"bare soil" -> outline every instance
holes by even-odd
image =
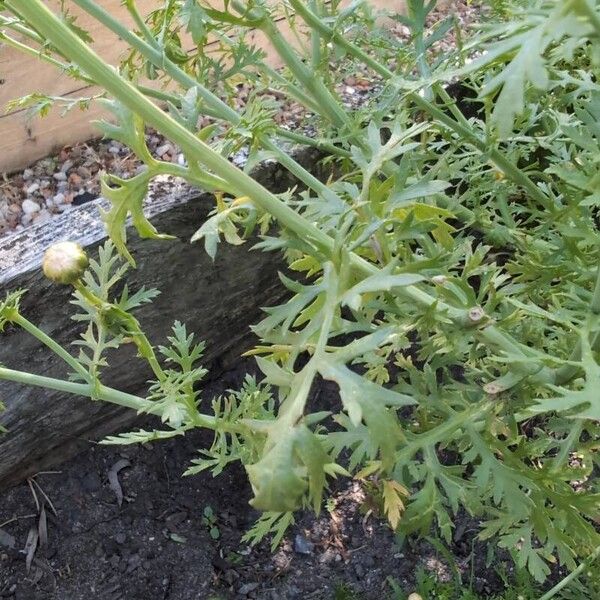
[[[194,477],[180,477],[200,449],[211,443],[207,432],[197,432],[183,438],[142,446],[104,446],[91,442],[89,450],[50,473],[41,473],[31,480],[0,494],[0,597],[21,600],[188,600],[242,598],[273,599],[330,599],[347,597],[340,590],[351,590],[364,599],[386,598],[392,593],[387,578],[392,578],[409,593],[419,566],[446,580],[451,577],[451,569],[428,543],[408,541],[400,546],[387,525],[366,511],[365,494],[357,482],[342,483],[319,517],[301,513],[274,554],[267,541],[251,548],[240,539],[259,515],[248,504],[251,494],[243,469],[235,466],[214,479],[208,472]],[[484,568],[485,552],[473,547],[476,526],[459,519],[452,551],[458,568],[483,592],[497,592],[500,583],[493,569]],[[245,370],[241,368],[208,385],[204,398],[239,386]],[[322,388],[319,403],[338,402],[334,388]],[[213,533],[204,513],[208,506],[215,514]],[[29,552],[29,571],[27,553],[35,541],[35,552]],[[119,507],[118,489],[124,497]],[[144,424],[156,427],[156,421]]]

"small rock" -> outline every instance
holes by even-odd
[[[305,536],[301,534],[297,534],[294,539],[294,551],[299,554],[309,555],[313,552],[314,548],[314,544],[308,540]]]
[[[8,533],[1,529],[0,530],[0,545],[1,545],[7,548],[14,548],[16,542],[14,537]]]
[[[30,199],[25,199],[22,204],[22,208],[23,212],[27,215],[32,215],[40,210],[40,205]]]
[[[142,560],[139,554],[132,554],[134,555],[130,556],[128,560],[127,573],[130,573],[142,565]]]
[[[156,154],[160,157],[164,156],[166,154],[172,150],[172,148],[170,144],[167,143],[160,146],[156,149]]]
[[[259,587],[259,584],[255,582],[251,583],[244,584],[240,589],[239,588],[238,595],[242,596],[246,596]]]
[[[53,178],[57,181],[65,181],[67,180],[67,176],[65,172],[61,171],[60,171],[53,174]]]
[[[40,189],[40,184],[36,182],[27,187],[26,192],[28,194],[32,194],[36,192]]]
[[[74,186],[79,186],[82,184],[83,180],[77,173],[71,173],[68,178],[69,183]]]
[[[58,205],[66,203],[65,202],[65,197],[64,193],[60,192],[59,192],[53,196],[52,200],[54,204],[55,205],[59,206]]]
[[[126,539],[126,534],[122,532],[118,532],[114,537],[115,541],[119,544],[121,545],[125,543]]]
[[[32,169],[28,168],[27,168],[23,171],[22,176],[25,181],[32,179],[33,175],[34,177],[34,172]]]
[[[72,203],[75,207],[86,203],[96,199],[95,195],[85,191],[73,197]]]
[[[61,170],[64,174],[65,173],[73,167],[74,163],[72,160],[66,160],[63,164],[62,163]]]
[[[83,166],[79,166],[76,170],[77,175],[83,179],[90,179],[91,177],[91,172],[87,167]]]

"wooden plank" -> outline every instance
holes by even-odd
[[[54,109],[44,118],[31,118],[26,110],[18,110],[5,114],[0,114],[0,173],[14,171],[50,154],[66,145],[87,140],[99,134],[90,122],[105,115],[99,107],[93,106],[87,111],[73,110],[63,117],[59,109]],[[50,65],[8,47],[0,47],[0,108],[5,106],[11,100],[38,91],[46,94],[74,98],[90,96],[95,93],[93,88],[82,86],[81,82],[73,80]],[[90,31],[94,39],[93,48],[110,63],[117,64],[125,46],[121,41],[88,16],[74,7],[73,12],[82,26]],[[253,31],[249,36],[250,40],[266,51],[269,62],[275,67],[281,66],[279,58],[262,32]],[[100,4],[128,25],[133,25],[120,0],[99,0]],[[404,6],[404,0],[370,0],[374,8],[401,11]],[[155,0],[138,0],[140,11],[145,14],[157,6]],[[282,23],[282,32],[292,44],[297,44],[286,23]],[[60,4],[58,0],[50,0],[48,4],[56,10]],[[215,0],[215,5],[219,5],[224,0]]]

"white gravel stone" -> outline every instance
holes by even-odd
[[[160,146],[156,149],[156,154],[161,157],[172,150],[172,146],[167,143]]]
[[[66,181],[67,177],[65,172],[60,171],[53,174],[53,178],[57,181]]]
[[[55,194],[52,199],[54,205],[59,205],[64,204],[65,200],[65,196],[63,193],[59,192],[60,193]]]
[[[34,172],[32,169],[28,168],[24,170],[22,174],[24,180],[29,180],[34,176]]]
[[[27,215],[31,215],[39,211],[40,211],[40,205],[32,200],[28,198],[23,201],[22,208],[23,212]]]
[[[26,189],[27,194],[32,194],[36,192],[40,189],[40,184],[36,182],[32,184]]]

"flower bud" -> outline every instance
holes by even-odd
[[[81,246],[74,242],[66,241],[54,244],[46,251],[42,264],[43,271],[46,277],[55,282],[63,284],[71,284],[77,281],[81,277],[88,266],[89,262],[86,254]]]
[[[423,600],[421,595],[413,592],[409,595],[407,600]]]

